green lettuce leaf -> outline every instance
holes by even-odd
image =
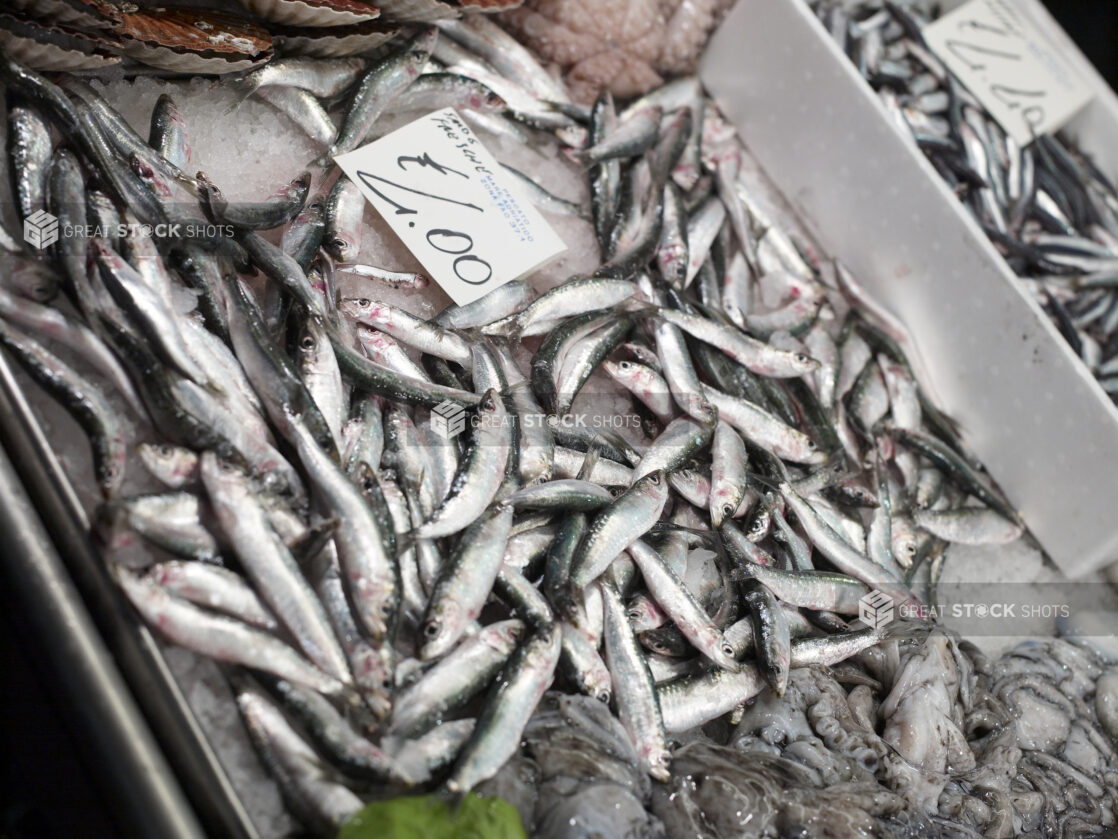
[[[336,839],[526,839],[526,834],[516,809],[502,798],[485,798],[475,795],[467,795],[454,810],[445,801],[433,795],[418,797],[405,797],[370,803],[353,816],[342,828]]]

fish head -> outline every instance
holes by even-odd
[[[460,636],[467,617],[464,611],[458,603],[449,598],[442,598],[428,613],[422,627],[423,642],[419,657],[423,660],[430,660],[446,653]]]
[[[511,649],[524,634],[525,626],[521,620],[511,619],[493,624],[483,629],[485,641],[495,649]]]
[[[645,766],[648,773],[653,779],[666,783],[671,777],[670,767],[671,763],[671,756],[669,751],[655,744],[649,743],[642,746],[640,753],[641,764]]]
[[[116,495],[122,485],[125,474],[127,449],[122,440],[118,440],[118,445],[112,446],[113,450],[109,456],[96,459],[96,475],[98,484],[105,499],[109,499]]]
[[[340,308],[348,314],[368,320],[378,322],[384,322],[387,318],[388,312],[387,308],[377,301],[361,297],[359,298],[348,298],[342,301]]]
[[[710,510],[712,523],[715,528],[719,527],[723,521],[733,518],[741,501],[740,494],[724,490],[716,497],[712,494]]]
[[[792,360],[794,369],[803,374],[819,369],[822,363],[805,353],[795,353]]]

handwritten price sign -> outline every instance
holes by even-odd
[[[357,186],[438,284],[459,305],[469,304],[499,286],[525,275],[565,250],[564,244],[453,109],[449,108],[429,114],[366,146],[336,157],[335,161]]]
[[[1033,138],[1059,129],[1092,98],[1092,92],[1029,16],[1020,0],[970,0],[924,28],[922,33],[932,51],[994,117],[1011,137],[1021,145],[1029,143]]]

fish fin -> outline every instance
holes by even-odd
[[[224,86],[232,91],[234,98],[233,103],[227,107],[223,113],[229,115],[241,107],[247,99],[255,93],[261,86],[254,77],[256,73],[249,73],[237,79],[227,81]]]
[[[399,558],[413,548],[418,538],[416,534],[418,529],[414,528],[408,532],[396,535],[396,557]]]
[[[336,516],[318,522],[310,527],[306,533],[292,544],[289,549],[297,563],[309,576],[316,577],[322,575],[313,573],[316,569],[318,559],[323,555],[323,549],[333,536],[334,532],[340,524],[340,520]]]

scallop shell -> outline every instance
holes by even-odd
[[[524,4],[525,0],[457,0],[457,4],[462,7],[465,11],[474,12],[490,13],[504,11],[516,8]]]
[[[461,11],[457,6],[438,0],[379,0],[382,16],[385,20],[405,22],[425,22],[441,19],[456,18],[460,16]]]
[[[118,23],[122,13],[136,10],[135,4],[115,4],[102,0],[6,0],[7,11],[18,11],[28,16],[55,24],[84,28],[110,28]]]
[[[379,21],[372,21],[347,27],[271,27],[277,52],[282,54],[330,58],[357,55],[374,49],[392,39],[400,30],[399,26]]]
[[[271,36],[266,30],[244,18],[219,11],[186,8],[158,7],[124,15],[116,33],[122,38],[122,50],[128,57],[157,68],[184,73],[218,74],[247,70],[270,59],[273,55]]]
[[[0,12],[0,50],[30,68],[45,71],[69,71],[92,70],[120,63],[119,45],[109,38],[83,33],[71,29]]]
[[[380,16],[380,10],[372,4],[358,0],[240,0],[241,4],[263,20],[288,26],[319,27],[349,26],[373,20]]]

